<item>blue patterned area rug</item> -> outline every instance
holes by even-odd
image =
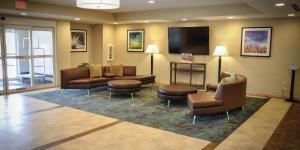
[[[25,95],[31,97],[32,97],[81,110],[118,119],[156,128],[189,136],[206,140],[211,141],[221,142],[227,137],[263,105],[264,105],[267,99],[263,99],[247,97],[246,103],[244,112],[240,109],[234,110],[229,112],[231,119],[228,120],[225,113],[222,113],[214,115],[204,115],[197,117],[196,125],[192,125],[192,116],[188,114],[187,102],[181,103],[171,103],[170,108],[166,108],[166,101],[160,101],[156,94],[156,87],[143,87],[141,91],[135,94],[135,100],[131,99],[130,95],[113,95],[111,100],[108,99],[108,93],[103,89],[96,89],[91,91],[91,95],[89,97],[86,90],[66,90],[62,97],[60,91],[47,92]]]

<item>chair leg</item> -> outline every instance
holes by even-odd
[[[194,115],[193,120],[193,126],[195,123],[196,119],[196,115]]]
[[[227,119],[230,119],[229,114],[228,110],[227,112],[226,110]]]
[[[90,89],[87,89],[87,94],[90,95]]]
[[[170,107],[170,100],[168,100],[167,108],[168,107]]]
[[[112,94],[113,93],[109,92],[109,98],[108,96],[109,100],[111,100],[111,96]]]
[[[246,110],[245,109],[243,104],[242,107],[242,111]]]
[[[131,93],[131,99],[134,100],[134,96],[133,95],[135,94]]]
[[[65,94],[64,93],[64,89],[61,89],[61,95]]]

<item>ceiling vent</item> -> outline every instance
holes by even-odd
[[[297,12],[299,12],[300,10],[299,6],[296,4],[291,4],[291,7]]]

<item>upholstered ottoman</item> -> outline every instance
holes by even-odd
[[[157,94],[160,99],[168,100],[168,108],[170,105],[170,101],[185,101],[187,100],[187,96],[188,94],[197,93],[197,88],[191,86],[183,85],[161,85],[158,87]]]
[[[142,85],[140,81],[134,80],[113,80],[106,83],[108,84],[109,98],[110,100],[112,93],[127,94],[131,94],[131,98],[133,99],[133,94],[138,91],[140,90],[141,86]]]

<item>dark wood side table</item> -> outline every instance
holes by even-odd
[[[205,89],[206,79],[206,63],[194,63],[176,62],[170,62],[170,84],[183,84],[193,86],[201,89]],[[183,72],[189,72],[189,83],[181,82],[177,82],[177,73],[178,71]],[[203,82],[201,83],[193,83],[192,81],[192,77],[196,74],[194,73],[199,73],[203,74]],[[174,77],[174,81],[173,79]]]

